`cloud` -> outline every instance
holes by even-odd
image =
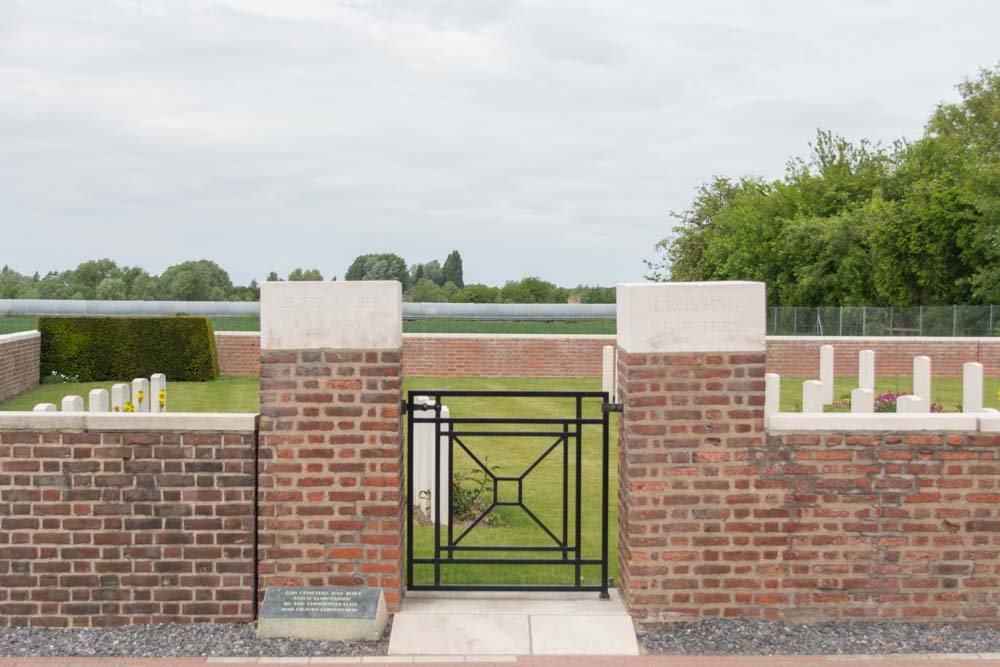
[[[654,244],[671,229],[670,211],[685,209],[698,185],[716,174],[779,176],[789,156],[803,154],[817,127],[885,142],[918,135],[935,102],[955,98],[953,85],[996,60],[994,41],[1000,6],[990,2],[708,2],[704,3],[411,0],[92,0],[6,0],[0,32],[0,99],[14,101],[0,106],[0,215],[4,233],[0,260],[27,272],[67,267],[101,255],[157,271],[186,258],[215,258],[240,282],[303,265],[342,275],[355,255],[373,251],[396,251],[411,262],[443,258],[452,248],[462,250],[468,280],[492,283],[537,274],[565,285],[639,279]]]

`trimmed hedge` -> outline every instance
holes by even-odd
[[[210,381],[218,377],[218,360],[211,318],[189,316],[167,317],[39,317],[38,328],[41,333],[41,374],[43,378],[54,372],[79,376],[81,382],[112,380],[124,381],[163,372],[170,381]]]

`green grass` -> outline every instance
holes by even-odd
[[[962,378],[934,378],[931,385],[931,393],[933,402],[940,404],[945,412],[959,412],[962,399]],[[781,377],[780,410],[787,412],[800,412],[802,403],[802,378],[789,378]],[[891,392],[912,392],[912,378],[877,378],[876,383],[876,394]],[[984,382],[984,406],[989,407],[1000,407],[998,396],[1000,389],[1000,378],[987,378]],[[857,379],[853,377],[834,379],[834,400],[849,396],[851,390],[857,387]],[[826,411],[846,411],[850,409],[845,405],[827,406]]]
[[[581,464],[581,540],[584,558],[597,558],[600,554],[601,427],[597,425],[584,426]],[[555,418],[574,415],[575,409],[572,399],[546,398],[495,398],[451,397],[443,399],[453,417],[532,417]],[[446,565],[441,568],[443,583],[551,584],[572,585],[573,567],[544,565]],[[462,437],[463,442],[489,467],[499,466],[495,473],[500,476],[520,476],[557,438]],[[558,447],[524,479],[524,503],[558,536],[562,535],[562,450]],[[407,378],[403,389],[521,390],[600,391],[600,379],[428,378]],[[553,545],[552,540],[518,507],[504,507],[496,509],[501,519],[497,526],[477,525],[461,543],[472,545]],[[617,469],[617,415],[612,414],[609,443],[609,576],[617,578],[616,538],[617,534],[617,476],[611,472]],[[432,556],[434,527],[428,524],[415,526],[414,548],[417,556]],[[469,456],[456,445],[453,464],[456,473],[473,474],[478,468]],[[539,554],[505,552],[487,553],[463,554],[463,556],[488,557],[510,556],[523,558],[554,557],[553,553]],[[575,488],[572,470],[574,451],[571,446],[568,504],[572,539]],[[417,565],[415,569],[415,583],[430,583],[433,579],[433,565]],[[582,566],[582,582],[595,585],[600,582],[600,567]],[[584,418],[600,417],[598,398],[584,401]],[[517,425],[489,427],[476,425],[465,428],[507,430],[517,429]],[[446,541],[446,527],[442,527],[442,541]],[[456,538],[465,526],[455,528]]]
[[[541,334],[560,335],[571,334],[594,335],[613,335],[617,332],[615,320],[526,321],[503,321],[469,320],[442,318],[443,319],[407,320],[403,322],[403,333],[462,333],[485,334]]]
[[[206,382],[170,382],[168,377],[167,392],[167,407],[170,412],[259,412],[259,378],[221,377],[214,381]],[[113,382],[48,384],[0,404],[0,411],[31,410],[37,403],[52,403],[59,405],[64,396],[73,395],[82,396],[86,402],[90,390],[97,388],[111,389]]]
[[[7,334],[16,333],[33,330],[37,328],[37,317],[0,317],[0,335]]]

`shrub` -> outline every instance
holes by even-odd
[[[208,381],[218,377],[218,362],[213,329],[210,317],[178,317],[39,317],[38,327],[41,334],[41,374],[43,378],[54,372],[76,376],[83,382],[149,377],[153,373],[164,373],[172,381]]]

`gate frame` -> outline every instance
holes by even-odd
[[[621,412],[621,404],[610,403],[610,394],[605,391],[409,390],[401,405],[407,419],[406,450],[406,521],[406,591],[477,591],[598,592],[601,599],[609,599],[608,523],[609,519],[609,458],[610,412]],[[448,493],[447,544],[442,545],[442,523],[435,521],[434,556],[429,558],[416,558],[414,554],[414,461],[413,430],[416,423],[434,423],[434,487],[431,503],[438,503],[436,517],[442,517],[441,440],[443,423],[448,424],[449,485],[454,474],[452,463],[455,443],[462,432],[455,432],[453,424],[540,424],[562,425],[562,433],[526,431],[520,432],[491,431],[465,432],[464,435],[525,437],[556,436],[557,440],[518,478],[498,478],[476,460],[494,480],[494,504],[483,513],[458,537],[459,541],[496,506],[503,504],[521,506],[551,537],[556,538],[523,503],[523,478],[561,442],[563,449],[563,541],[555,547],[522,545],[503,547],[458,547],[453,538],[452,494]],[[511,418],[441,417],[441,399],[449,396],[477,398],[558,398],[575,399],[576,416],[572,418]],[[574,565],[574,585],[441,584],[441,565],[447,563],[458,565],[493,564],[506,565]],[[587,425],[602,425],[601,484],[601,559],[583,559],[582,538],[582,428]],[[482,559],[453,557],[455,551],[485,551],[562,552],[560,560],[508,558]],[[572,437],[576,440],[574,502],[575,528],[572,548],[568,531],[568,473],[569,442]],[[519,480],[518,503],[498,503],[496,490],[498,481]],[[582,585],[581,580],[582,565],[601,565],[600,585]],[[418,565],[434,565],[434,584],[414,584],[414,567]],[[601,418],[583,418],[583,401],[589,398],[601,399]],[[415,417],[416,412],[434,412],[434,417]],[[418,397],[432,399],[431,405],[415,402]],[[575,559],[567,559],[569,552],[575,552]],[[570,424],[575,426],[575,431],[569,431]]]

